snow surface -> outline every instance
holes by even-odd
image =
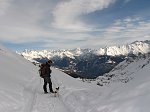
[[[115,83],[111,83],[107,86],[101,87],[91,83],[86,83],[75,79],[62,72],[57,69],[52,68],[52,76],[53,88],[60,86],[59,97],[56,97],[52,94],[43,94],[42,86],[43,80],[39,77],[38,72],[38,68],[22,57],[12,52],[0,45],[0,104],[0,112],[150,112],[150,106],[149,108],[150,100],[150,64],[148,63],[142,68],[138,70],[134,69],[135,64],[137,65],[144,61],[138,61],[132,64],[133,67],[126,68],[129,72],[131,69],[134,73],[134,79],[125,84],[117,82]]]

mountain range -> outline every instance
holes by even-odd
[[[43,63],[49,59],[53,60],[54,63],[53,66],[74,77],[89,78],[97,78],[97,77],[109,72],[110,71],[117,65],[121,62],[130,58],[135,58],[139,56],[140,54],[144,54],[150,52],[150,40],[145,40],[147,41],[136,41],[132,43],[124,45],[120,45],[107,47],[96,49],[84,49],[78,48],[71,50],[43,50],[39,51],[35,50],[27,50],[27,49],[22,52],[18,53],[28,60],[34,63]]]

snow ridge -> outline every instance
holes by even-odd
[[[34,58],[46,58],[44,57],[48,58],[61,57],[59,58],[68,57],[74,59],[76,55],[77,56],[81,58],[83,58],[89,56],[89,54],[104,55],[114,56],[123,55],[134,54],[138,54],[139,52],[143,54],[146,53],[150,52],[150,41],[148,40],[144,41],[136,41],[130,44],[128,44],[120,46],[114,46],[102,48],[96,49],[97,50],[85,49],[78,48],[71,50],[43,50],[39,51],[35,50],[27,50],[27,49],[22,52],[18,53],[23,56],[27,59],[31,61],[33,61]]]

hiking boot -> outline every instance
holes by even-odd
[[[49,92],[44,92],[44,94],[47,94]]]
[[[52,93],[56,93],[54,91],[50,91]]]

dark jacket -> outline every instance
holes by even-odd
[[[51,68],[50,70],[51,65],[49,65],[46,61],[45,69],[45,73],[43,77],[51,77],[50,73],[51,75]]]

